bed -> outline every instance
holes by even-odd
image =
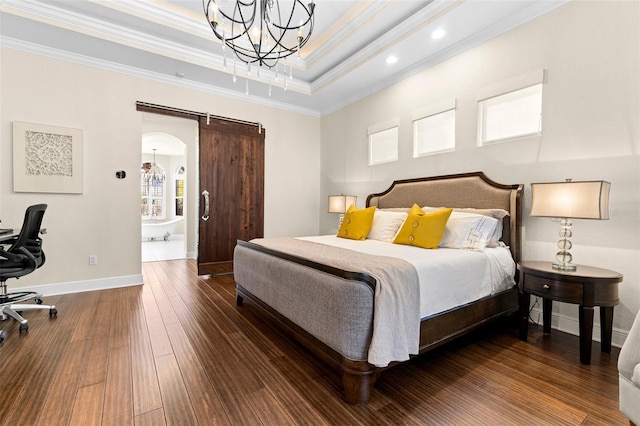
[[[411,247],[396,247],[400,254],[380,257],[377,246],[399,246],[369,239],[362,244],[333,236],[292,239],[263,239],[238,242],[234,254],[234,276],[239,310],[246,301],[317,356],[337,369],[342,379],[345,401],[360,406],[368,402],[371,389],[383,370],[446,343],[499,317],[517,312],[518,306],[515,265],[520,259],[521,245],[521,209],[523,186],[498,184],[480,172],[394,181],[386,191],[367,196],[366,207],[376,207],[376,212],[405,212],[415,205],[436,211],[444,207],[452,209],[458,217],[470,212],[491,216],[497,211],[506,212],[499,219],[499,242],[484,250],[459,250],[444,248],[433,250]],[[434,304],[425,313],[420,285],[421,276],[435,274],[435,265],[426,274],[411,262],[420,257],[413,254],[416,250],[439,259],[466,256],[486,257],[491,264],[494,251],[510,269],[508,282],[502,278],[502,286],[487,287],[483,274],[471,272],[472,279],[458,274],[458,266],[440,271],[441,280],[456,280],[455,286],[469,284],[485,288],[485,293],[441,304],[447,295],[429,298]],[[390,308],[388,300],[405,305],[402,309]],[[350,251],[355,246],[367,248],[371,253]],[[383,300],[384,291],[393,293]],[[504,252],[508,253],[508,262],[504,261]],[[496,269],[485,266],[493,274]],[[388,339],[395,340],[386,347]],[[408,290],[395,290],[396,286]]]

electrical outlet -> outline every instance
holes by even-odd
[[[97,256],[95,255],[90,255],[89,258],[89,265],[97,265]]]

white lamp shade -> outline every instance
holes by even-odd
[[[328,213],[345,213],[352,204],[355,205],[357,198],[356,196],[342,195],[330,195],[328,198]]]
[[[567,182],[531,183],[532,197],[531,216],[562,218],[597,219],[609,219],[609,201],[610,183],[605,181],[565,181]]]

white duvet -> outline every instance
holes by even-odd
[[[418,274],[420,286],[420,317],[424,318],[511,288],[514,284],[515,265],[508,247],[488,248],[482,251],[440,248],[432,250],[368,239],[363,241],[339,238],[334,235],[302,237],[298,239],[334,246],[367,254],[399,258],[413,265]]]

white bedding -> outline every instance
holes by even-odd
[[[431,250],[405,245],[401,245],[375,240],[354,240],[339,238],[334,235],[302,237],[298,239],[339,247],[368,254],[399,258],[413,265],[417,272],[420,284],[420,317],[424,318],[496,293],[511,288],[514,284],[515,265],[508,247],[489,248],[480,251],[440,248],[435,250]]]

